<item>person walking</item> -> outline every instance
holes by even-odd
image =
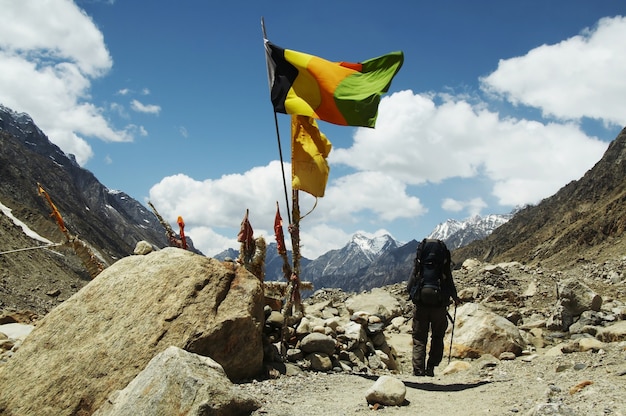
[[[457,305],[461,304],[451,272],[451,257],[450,252],[444,243],[437,239],[424,239],[418,245],[412,273],[407,284],[408,295],[415,305],[412,326],[413,349],[412,356],[413,375],[434,377],[434,368],[442,361],[444,350],[444,338],[448,323],[448,314],[447,309],[452,301]],[[431,333],[430,346],[427,359],[426,351],[429,332]]]

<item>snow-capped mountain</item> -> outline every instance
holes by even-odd
[[[495,229],[508,221],[515,214],[511,213],[509,214],[492,214],[483,217],[476,215],[464,221],[450,219],[443,223],[437,225],[427,238],[435,238],[444,241],[450,250],[464,246],[476,240],[484,238],[492,233]]]
[[[399,242],[389,235],[383,235],[370,238],[357,232],[343,248],[329,251],[315,260],[301,259],[301,279],[312,282],[315,289],[335,287],[348,291],[356,292],[395,283],[406,281],[412,268],[418,241],[413,240],[405,244]],[[442,239],[451,250],[489,235],[493,230],[507,221],[513,214],[501,215],[475,216],[465,221],[450,220],[438,225],[428,237]],[[282,260],[276,252],[275,243],[269,243],[266,255],[265,281],[285,281],[282,272]],[[214,257],[223,260],[226,256],[234,258],[238,257],[238,251],[230,249]]]
[[[372,238],[369,238],[359,233],[355,233],[347,246],[358,250],[372,262],[382,254],[389,250],[397,247],[399,243],[389,235],[376,236]]]
[[[378,236],[371,239],[361,234],[355,234],[349,242],[341,249],[329,251],[311,262],[301,271],[302,279],[312,281],[316,287],[347,287],[349,282],[359,278],[360,274],[382,255],[398,247],[399,243],[388,235]]]

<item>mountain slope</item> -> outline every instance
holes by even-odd
[[[110,191],[98,181],[92,173],[78,166],[73,157],[65,155],[56,145],[52,144],[28,115],[14,112],[0,104],[0,202],[11,210],[12,215],[28,225],[35,233],[55,243],[64,243],[66,238],[50,215],[50,207],[38,192],[38,182],[45,189],[60,212],[69,231],[91,246],[98,257],[107,264],[132,253],[137,242],[143,239],[158,247],[168,246],[164,230],[153,213],[123,192]],[[69,246],[15,252],[15,250],[38,246],[42,243],[29,237],[5,215],[0,215],[0,252],[12,252],[0,256],[0,308],[20,308],[27,305],[30,298],[40,311],[47,310],[61,299],[79,289],[90,277],[81,261]],[[61,292],[55,296],[47,294]]]
[[[552,196],[541,201],[538,205],[526,207],[486,238],[454,251],[453,260],[459,265],[465,258],[474,257],[491,262],[518,261],[529,264],[538,263],[555,268],[567,269],[580,261],[591,261],[600,263],[610,259],[621,258],[626,252],[626,241],[624,234],[626,227],[626,214],[623,209],[626,198],[626,129],[624,129],[609,146],[601,160],[580,179],[569,183]]]

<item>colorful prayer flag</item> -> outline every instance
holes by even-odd
[[[184,230],[185,224],[183,219],[182,216],[178,216],[177,221],[179,228],[182,246],[182,248],[186,250],[187,249],[187,245],[186,238],[184,232]]]
[[[251,260],[255,250],[255,243],[253,237],[253,230],[248,218],[249,212],[246,208],[246,212],[242,221],[240,231],[239,230],[237,241],[241,243],[240,257],[243,261],[245,263]]]
[[[333,62],[309,54],[281,48],[265,39],[265,46],[271,92],[271,100],[277,113],[304,115],[339,125],[371,127],[375,125],[381,95],[388,91],[392,80],[403,64],[403,53],[399,51],[368,60],[361,63]]]
[[[277,251],[280,256],[286,254],[286,250],[284,237],[283,226],[282,218],[280,214],[278,202],[276,204],[277,208],[276,213],[274,225],[275,236],[277,244]]]
[[[242,221],[240,231],[239,230],[237,241],[245,244],[249,247],[253,242],[253,230],[248,218],[249,212],[247,209]]]
[[[317,197],[323,197],[329,174],[329,166],[326,159],[331,151],[332,145],[325,135],[319,131],[316,121],[313,118],[299,115],[292,115],[292,188],[295,190],[301,190]]]

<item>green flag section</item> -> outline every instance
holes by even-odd
[[[394,52],[359,63],[333,62],[308,54],[278,47],[265,39],[265,46],[271,90],[271,100],[275,111],[279,113],[301,115],[316,118],[333,124],[350,126],[375,127],[380,99],[382,94],[388,91],[392,80],[403,64],[404,54],[400,51]]]
[[[326,160],[331,150],[332,145],[325,135],[319,131],[317,124],[313,118],[297,115],[292,115],[291,129],[292,133],[292,189],[304,191],[316,197],[323,197],[329,174],[329,166]]]

